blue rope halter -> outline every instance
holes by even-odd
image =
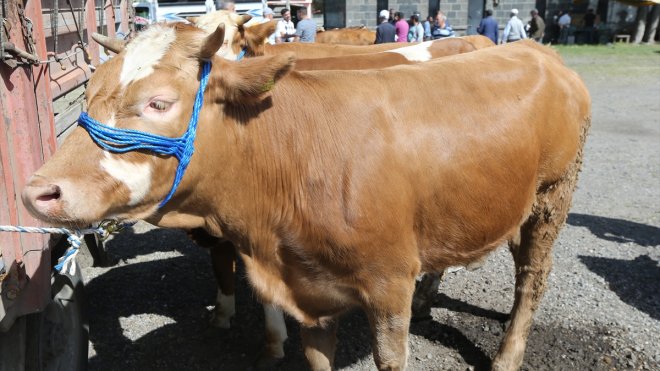
[[[82,112],[78,120],[79,125],[86,129],[92,139],[104,149],[114,153],[124,153],[137,150],[147,150],[158,154],[175,156],[179,162],[171,189],[167,196],[159,203],[159,208],[163,207],[173,195],[182,179],[194,151],[194,143],[199,113],[203,103],[204,92],[208,81],[211,68],[211,62],[203,62],[200,86],[197,93],[187,131],[180,138],[171,138],[140,131],[131,129],[121,129],[108,126],[101,123],[90,117],[86,112]]]

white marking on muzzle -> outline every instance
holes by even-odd
[[[120,82],[124,87],[132,82],[143,78],[149,75],[153,72],[155,66],[160,60],[176,37],[173,28],[154,25],[141,33],[130,43],[127,45],[120,76]]]
[[[152,169],[150,163],[134,163],[121,159],[114,158],[107,150],[104,154],[104,159],[100,161],[101,168],[114,178],[123,183],[130,192],[128,205],[133,206],[140,202],[148,193],[151,187]]]
[[[402,55],[410,61],[417,62],[424,62],[430,60],[432,56],[428,49],[431,45],[433,41],[427,41],[419,44],[414,45],[395,49],[386,51],[385,52],[397,53]]]

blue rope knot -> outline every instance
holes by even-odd
[[[100,146],[106,150],[115,153],[124,153],[139,150],[146,150],[162,155],[175,156],[179,162],[171,189],[167,196],[159,203],[159,208],[163,207],[172,197],[181,181],[194,152],[194,143],[200,110],[203,104],[204,91],[208,82],[211,68],[211,62],[203,62],[200,86],[197,92],[191,117],[186,131],[180,138],[172,138],[131,129],[121,129],[105,125],[89,116],[86,112],[82,112],[78,120],[79,125],[86,129],[92,139]]]

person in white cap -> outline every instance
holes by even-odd
[[[502,38],[502,43],[513,42],[523,39],[527,38],[524,28],[523,22],[517,16],[519,11],[515,8],[511,10],[510,15],[511,17],[506,26],[503,33]]]
[[[263,11],[263,14],[264,22],[269,22],[273,20],[273,16],[274,16],[273,10],[269,7],[265,7]],[[267,40],[268,44],[274,45],[276,42],[276,32],[275,32],[269,36]]]
[[[379,14],[379,24],[376,30],[376,35],[375,44],[395,42],[395,37],[396,31],[395,26],[388,22],[390,12],[386,10],[381,10]]]

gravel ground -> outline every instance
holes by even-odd
[[[593,98],[593,124],[586,150],[586,159],[568,223],[554,248],[554,267],[547,292],[532,327],[523,370],[660,370],[660,218],[660,48],[655,47],[655,57],[609,73],[599,65],[623,63],[614,56],[608,58],[578,55],[565,60],[584,77]],[[243,277],[238,283],[237,314],[232,332],[208,328],[208,310],[214,301],[215,287],[207,252],[189,242],[181,232],[156,229],[142,222],[105,244],[116,264],[109,268],[84,268],[90,309],[90,341],[89,364],[90,370],[181,370],[248,370],[263,345],[263,315]],[[479,271],[450,273],[442,284],[430,320],[411,324],[409,370],[461,370],[486,369],[499,344],[513,299],[513,262],[507,250],[500,247]],[[336,366],[343,370],[374,370],[369,341],[369,329],[365,316],[358,311],[346,315],[340,324]],[[290,338],[286,344],[287,358],[277,368],[281,370],[305,369],[296,322],[288,320]]]

